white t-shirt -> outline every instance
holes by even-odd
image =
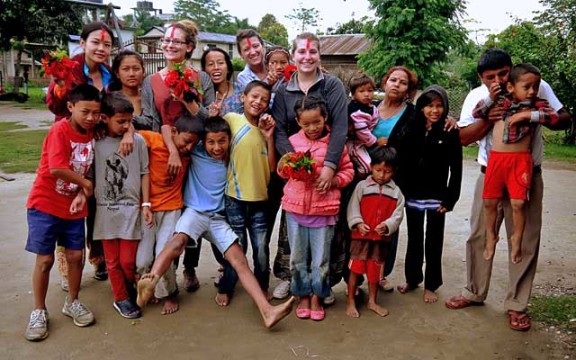
[[[458,125],[461,129],[481,119],[475,119],[472,115],[474,108],[480,100],[489,96],[489,91],[486,85],[482,85],[472,90],[467,96],[463,104]],[[537,125],[532,140],[532,156],[535,166],[541,165],[543,156],[543,144],[542,129],[541,125]],[[552,90],[549,84],[542,80],[539,87],[538,97],[547,100],[552,108],[557,111],[564,107]],[[478,156],[477,160],[480,165],[486,166],[489,153],[493,145],[492,136],[492,129],[479,142]]]

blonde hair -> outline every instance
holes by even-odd
[[[181,20],[177,22],[170,24],[169,27],[177,28],[185,32],[186,36],[186,43],[193,45],[194,50],[196,47],[198,34],[199,30],[197,26],[193,21],[189,20]],[[189,59],[191,56],[193,51],[186,53],[186,59]]]
[[[320,41],[318,37],[314,34],[309,32],[305,32],[300,34],[293,40],[292,45],[292,53],[294,54],[297,48],[298,42],[300,40],[308,40],[313,41],[316,43],[318,51],[320,51]]]

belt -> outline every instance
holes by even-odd
[[[538,174],[542,172],[541,165],[537,165],[533,167],[533,174]],[[486,172],[486,166],[481,165],[480,170],[484,175]]]

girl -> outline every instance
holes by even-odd
[[[265,64],[264,59],[265,50],[261,36],[254,29],[246,29],[242,30],[239,30],[236,36],[237,49],[242,59],[246,64],[244,69],[238,75],[237,80],[242,91],[249,82],[255,80],[265,80],[268,74]]]
[[[405,139],[399,146],[400,164],[398,179],[401,183],[401,188],[406,200],[406,210],[408,234],[408,240],[405,264],[406,283],[398,287],[398,291],[403,294],[416,288],[424,279],[424,303],[433,303],[437,301],[436,291],[442,284],[441,260],[445,219],[445,214],[452,210],[460,195],[462,172],[462,151],[458,130],[444,131],[448,108],[448,97],[445,90],[437,85],[432,85],[423,91],[417,101],[415,112],[416,116],[414,122],[408,127]],[[425,276],[422,272],[424,256],[426,265]],[[428,219],[424,230],[424,217]]]
[[[141,87],[143,82],[145,73],[143,60],[140,54],[131,50],[121,50],[114,59],[112,66],[112,71],[118,80],[112,85],[110,86],[112,91],[122,91],[130,100],[134,107],[134,115],[138,116],[142,115]]]
[[[325,315],[321,300],[330,295],[329,269],[330,257],[330,247],[340,206],[340,189],[350,183],[354,175],[353,167],[345,148],[329,185],[325,188],[317,188],[314,177],[309,181],[297,180],[288,176],[291,166],[286,163],[290,154],[283,156],[278,165],[278,175],[287,180],[281,204],[287,215],[288,238],[290,245],[291,293],[300,297],[296,312],[297,317],[319,321],[324,319]],[[296,152],[309,152],[316,168],[322,169],[328,151],[330,136],[326,123],[328,113],[325,101],[315,95],[297,100],[295,106],[296,120],[301,130],[289,138],[290,144]],[[319,176],[315,171],[312,176]]]

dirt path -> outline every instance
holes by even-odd
[[[0,320],[0,359],[42,358],[47,359],[191,359],[407,359],[573,359],[576,355],[557,348],[549,334],[537,326],[526,334],[508,330],[502,305],[507,277],[505,241],[498,244],[491,290],[485,306],[457,311],[447,310],[442,302],[426,306],[422,301],[422,289],[406,295],[381,293],[380,300],[390,311],[389,317],[381,318],[369,313],[361,306],[361,319],[350,319],[345,316],[345,297],[343,284],[336,286],[336,304],[328,309],[326,320],[320,323],[299,320],[293,314],[270,332],[262,326],[256,309],[240,285],[229,308],[220,308],[214,302],[215,288],[211,285],[217,268],[207,245],[203,250],[199,274],[202,286],[196,294],[180,294],[181,310],[175,315],[161,316],[159,306],[149,306],[143,318],[137,321],[123,320],[112,308],[112,297],[109,283],[93,281],[90,267],[86,268],[82,284],[81,298],[96,314],[97,324],[88,328],[78,328],[60,312],[64,296],[58,285],[58,277],[53,269],[47,302],[50,313],[50,337],[42,343],[29,343],[22,337],[33,302],[31,292],[31,271],[35,257],[23,250],[27,233],[25,209],[25,201],[34,176],[17,174],[14,182],[0,182],[0,226],[2,237],[0,244]],[[545,200],[540,261],[535,284],[571,287],[576,283],[576,238],[574,234],[576,214],[576,180],[574,171],[544,167]],[[478,169],[474,162],[465,161],[462,198],[447,220],[444,253],[444,286],[438,291],[442,300],[459,291],[465,280],[465,244],[469,225],[468,218],[473,186]],[[403,280],[403,256],[405,251],[406,231],[403,224],[397,266],[391,278],[395,284]],[[272,245],[271,254],[277,249]]]

